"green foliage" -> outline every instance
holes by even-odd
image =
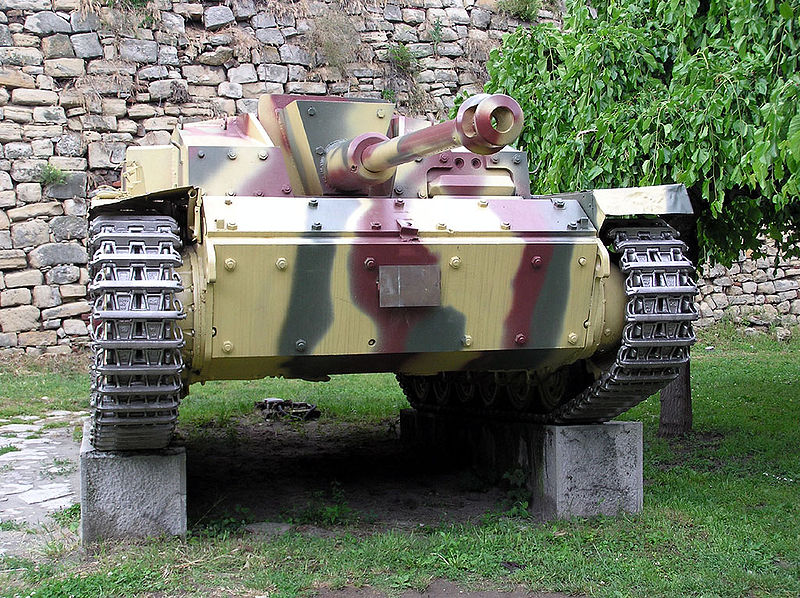
[[[73,532],[77,532],[80,522],[81,515],[80,504],[75,504],[68,507],[63,508],[54,512],[50,515],[58,524],[69,529]]]
[[[0,446],[0,456],[8,453],[13,452],[19,451],[21,450],[17,447],[13,445],[3,445],[5,446]]]
[[[387,49],[387,57],[392,67],[402,74],[410,77],[415,74],[419,67],[418,61],[415,55],[402,43],[391,44]]]
[[[490,58],[488,91],[505,91],[521,101],[527,118],[520,144],[530,153],[534,192],[543,193],[589,188],[658,184],[676,182],[685,183],[699,215],[700,244],[708,257],[728,262],[742,249],[761,249],[760,233],[764,231],[785,249],[800,240],[800,69],[800,0],[753,2],[746,0],[598,0],[595,19],[585,3],[570,1],[562,32],[549,24],[516,30]]]
[[[538,19],[538,12],[542,7],[542,0],[498,0],[497,7],[501,12],[528,22],[536,22]]]
[[[59,168],[47,163],[41,168],[40,175],[41,183],[45,186],[65,184],[67,180],[67,174]]]
[[[440,17],[436,17],[431,29],[430,30],[430,35],[433,47],[433,53],[438,55],[438,47],[442,40],[443,36],[443,24]]]

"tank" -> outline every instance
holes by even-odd
[[[180,401],[195,381],[276,377],[324,381],[336,373],[394,372],[411,405],[420,410],[556,424],[600,422],[613,418],[662,388],[688,359],[695,318],[693,270],[684,245],[664,218],[692,212],[686,190],[681,185],[574,192],[551,196],[532,196],[526,154],[508,146],[519,136],[524,119],[517,101],[500,94],[476,96],[462,103],[454,120],[436,124],[396,114],[393,105],[379,100],[270,95],[259,98],[258,113],[178,125],[169,145],[128,148],[119,186],[97,189],[90,206],[91,340],[94,357],[91,380],[91,441],[100,451],[164,448],[173,436]]]

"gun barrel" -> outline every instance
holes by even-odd
[[[462,145],[474,153],[485,155],[495,153],[519,137],[523,124],[522,110],[514,99],[504,94],[483,94],[467,99],[460,107],[455,119],[415,131],[389,140],[382,135],[369,133],[340,143],[329,153],[327,173],[331,184],[343,190],[351,190],[385,181],[393,175],[396,166],[438,152]]]

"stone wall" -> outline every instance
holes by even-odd
[[[255,111],[258,96],[265,93],[323,94],[380,97],[397,100],[404,110],[442,117],[460,90],[478,91],[483,83],[488,52],[520,22],[495,12],[490,0],[343,0],[236,0],[201,3],[116,0],[113,9],[98,0],[1,0],[0,13],[0,350],[61,353],[87,341],[86,192],[98,184],[117,180],[127,145],[168,143],[171,131],[181,118],[187,121]]]
[[[110,8],[105,0],[1,0],[0,5],[0,350],[34,353],[65,353],[87,341],[86,196],[95,185],[115,181],[128,144],[166,144],[176,123],[256,110],[257,97],[264,93],[322,94],[379,97],[397,100],[403,110],[442,118],[460,91],[479,91],[485,78],[488,52],[521,23],[496,12],[492,0],[236,0],[192,3],[161,0],[116,0]],[[732,312],[737,318],[759,308],[764,317],[795,324],[800,308],[797,296],[798,264],[773,273],[757,264],[741,263],[736,270],[708,269],[701,304],[704,325]],[[541,19],[554,19],[553,14],[541,10]]]
[[[725,319],[748,326],[765,327],[769,326],[790,327],[800,323],[800,259],[776,259],[776,250],[773,244],[767,244],[764,249],[767,257],[752,259],[748,254],[744,254],[728,268],[721,265],[705,265],[701,270],[698,281],[700,318],[698,325],[703,326]],[[786,336],[785,331],[778,336]]]

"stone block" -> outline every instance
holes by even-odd
[[[56,331],[32,331],[28,332],[20,332],[17,339],[18,345],[27,347],[30,346],[36,347],[56,345],[58,340]]]
[[[7,273],[5,276],[5,283],[8,288],[27,287],[31,287],[42,284],[43,276],[41,272],[42,271],[30,269],[22,271]]]
[[[404,410],[401,414],[401,432],[405,441],[424,446],[426,453],[459,459],[468,459],[480,475],[498,483],[508,471],[521,471],[526,487],[531,494],[531,512],[544,519],[599,516],[641,512],[643,497],[643,450],[641,422],[614,422],[592,425],[546,426],[512,422],[495,422],[466,417],[440,418],[435,414]]]
[[[82,11],[77,11],[70,14],[70,21],[73,31],[78,32],[87,32],[94,31],[100,28],[100,20],[97,14],[90,12],[83,13]]]
[[[52,267],[45,275],[45,279],[48,284],[60,285],[73,283],[79,280],[80,276],[80,269],[78,266],[70,265],[60,265]],[[41,284],[41,278],[40,281],[33,284]],[[39,272],[38,270],[30,272]]]
[[[17,333],[0,333],[0,348],[11,348],[17,346]]]
[[[65,334],[69,336],[80,336],[88,334],[88,330],[85,321],[78,319],[68,319],[63,321],[62,326]]]
[[[48,163],[44,160],[31,159],[29,160],[18,160],[13,163],[11,169],[11,177],[17,182],[29,182],[40,181],[42,168]]]
[[[41,11],[28,16],[25,20],[24,25],[24,29],[31,32],[39,34],[62,33],[70,33],[72,29],[69,22],[55,13],[50,11]]]
[[[89,143],[88,152],[89,167],[93,168],[119,168],[124,161],[126,144],[121,142],[107,142],[100,141]]]
[[[58,287],[45,285],[34,286],[32,298],[33,300],[33,305],[41,309],[55,307],[62,304],[62,299]]]
[[[91,32],[74,34],[70,38],[75,55],[79,58],[93,58],[103,56],[103,48],[99,41],[97,33]]]
[[[86,285],[80,284],[69,284],[58,287],[61,297],[66,299],[70,299],[81,298],[86,297],[87,293],[87,289]]]
[[[40,313],[38,308],[30,305],[17,306],[19,307],[0,308],[0,331],[7,333],[14,332],[28,331],[37,327]]]
[[[65,112],[63,108],[59,106],[48,106],[46,107],[35,107],[33,110],[33,118],[34,122],[47,123],[66,123],[67,121]]]
[[[27,264],[25,253],[23,250],[12,249],[8,250],[0,250],[0,270],[10,270],[24,268]]]
[[[160,25],[162,30],[172,33],[181,34],[185,33],[185,21],[184,17],[175,13],[167,12],[161,12],[161,23]]]
[[[0,123],[0,143],[4,143],[20,141],[22,137],[22,129],[19,124],[10,122]]]
[[[0,250],[7,250],[12,248],[12,244],[10,232],[7,230],[0,230]]]
[[[213,30],[219,29],[234,22],[235,20],[234,14],[230,8],[226,6],[213,6],[205,8],[203,15],[203,23],[206,29]]]
[[[120,58],[125,61],[129,61],[141,63],[156,63],[158,59],[158,44],[154,41],[132,39],[126,38],[121,41],[119,46]]]
[[[9,230],[10,222],[7,215],[0,209],[0,231],[5,231]]]
[[[0,307],[10,307],[22,305],[31,305],[31,291],[27,288],[13,288],[0,291]]]
[[[78,77],[85,74],[85,65],[83,59],[79,58],[58,58],[44,61],[44,71],[46,75],[57,78]]]
[[[190,84],[201,85],[218,85],[227,79],[224,68],[220,67],[207,66],[203,65],[187,65],[182,68],[183,75]]]
[[[241,66],[228,69],[228,78],[230,82],[239,84],[255,82],[259,80],[258,79],[254,65],[247,63],[249,64],[242,64]]]
[[[12,189],[7,191],[0,191],[0,208],[6,208],[13,207],[16,203],[16,193]]]
[[[77,316],[86,313],[90,312],[90,305],[85,301],[77,301],[52,308],[44,309],[42,312],[42,320],[58,319]]]
[[[169,535],[183,536],[186,532],[186,463],[185,448],[172,447],[159,451],[145,451],[110,453],[95,450],[91,445],[89,423],[86,422],[80,456],[81,497],[81,540],[84,545],[102,540]]]
[[[37,66],[42,64],[43,56],[41,51],[32,47],[26,47],[12,46],[10,47],[0,47],[0,64],[19,67],[30,66]]]
[[[42,49],[45,59],[60,58],[70,58],[76,55],[69,36],[59,33],[42,39]]]
[[[299,46],[288,44],[284,44],[279,50],[281,61],[287,64],[296,64],[306,66],[311,66],[312,60],[311,54],[305,49]]]
[[[211,51],[203,52],[196,60],[201,64],[213,66],[221,66],[233,58],[233,49],[227,46],[218,46]]]
[[[71,172],[67,174],[67,182],[57,185],[51,185],[46,188],[45,195],[50,198],[66,200],[78,197],[79,198],[86,197],[87,176],[87,172]]]
[[[58,94],[52,91],[35,89],[17,88],[12,91],[12,102],[16,104],[40,106],[55,105],[58,103]]]
[[[21,222],[11,225],[11,232],[13,247],[18,248],[34,247],[49,242],[49,227],[47,223],[40,220],[31,220],[29,221]]]
[[[80,245],[69,243],[50,243],[39,246],[29,253],[29,260],[32,267],[37,268],[62,264],[84,264],[88,261],[86,249]]]

